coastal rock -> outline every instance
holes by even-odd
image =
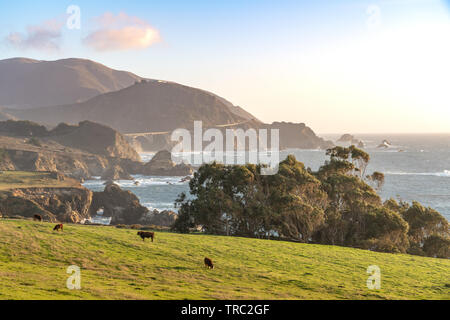
[[[0,198],[0,204],[4,210],[4,216],[19,216],[28,218],[32,218],[36,214],[41,215],[45,221],[54,222],[78,223],[84,219],[89,217],[89,210],[92,200],[92,192],[85,188],[80,187],[78,188],[28,188],[12,190],[7,192],[3,192]]]
[[[133,178],[119,166],[118,165],[114,165],[105,170],[105,171],[101,177],[102,180],[133,180]]]
[[[317,136],[312,129],[308,127],[303,123],[279,122],[275,122],[270,125],[265,126],[268,129],[279,129],[280,147],[281,150],[286,149],[325,149],[333,147],[334,145],[331,141],[327,141]]]
[[[187,176],[192,174],[193,168],[189,165],[183,163],[176,165],[172,160],[171,154],[168,150],[164,150],[159,152],[146,164],[143,167],[142,173],[145,175],[166,176]]]
[[[89,121],[81,121],[78,126],[72,126],[64,123],[60,124],[49,133],[50,138],[65,146],[75,148],[99,155],[110,157],[129,159],[136,161],[140,161],[140,156],[129,144],[123,135],[110,127]]]
[[[336,142],[336,143],[341,144],[355,145],[356,146],[359,148],[364,148],[365,146],[365,145],[363,141],[358,139],[357,138],[350,134],[343,134]]]
[[[94,217],[99,210],[103,209],[103,217],[111,217],[111,224],[115,225],[118,224],[137,224],[149,211],[147,208],[141,205],[139,199],[132,192],[123,190],[117,185],[113,183],[106,186],[103,192],[94,192],[93,197],[92,204],[90,208],[90,215]]]
[[[166,210],[162,211],[155,210],[152,212],[150,212],[142,218],[143,219],[139,222],[142,224],[153,225],[167,227],[171,227],[178,217],[178,216],[175,212]]]
[[[40,152],[20,150],[13,150],[7,149],[6,152],[9,160],[6,162],[1,162],[3,170],[37,171],[57,171],[67,176],[79,179],[83,178],[84,179],[88,178],[92,175],[96,175],[101,168],[101,172],[108,162],[100,157],[88,158],[82,155],[77,155],[63,154],[51,152]]]
[[[381,144],[378,145],[377,148],[382,148],[386,149],[392,146],[392,145],[389,141],[385,139],[385,140],[382,141]]]
[[[10,171],[15,170],[15,168],[14,164],[11,160],[8,154],[4,149],[0,149],[0,171]]]
[[[339,142],[350,142],[350,143],[355,140],[356,140],[354,136],[350,134],[344,134],[336,141]]]
[[[10,121],[0,122],[0,170],[41,171],[57,171],[80,180],[105,174],[105,168],[112,168],[113,176],[117,175],[121,178],[130,178],[126,173],[136,174],[141,171],[143,165],[140,161],[140,157],[121,134],[111,128],[84,120],[77,127],[62,123],[49,132],[44,126],[28,121]]]

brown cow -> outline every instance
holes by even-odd
[[[144,242],[145,240],[145,238],[151,238],[152,243],[154,240],[155,235],[154,232],[143,232],[141,231],[136,234],[139,235],[143,240]]]
[[[204,259],[205,268],[206,267],[210,269],[214,269],[214,265],[211,259],[210,259],[206,257]]]
[[[58,224],[54,227],[53,231],[63,231],[63,224]]]
[[[41,222],[43,220],[41,215],[35,214],[33,217],[34,222],[35,221],[37,221]]]

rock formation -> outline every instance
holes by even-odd
[[[176,165],[172,160],[170,151],[164,150],[157,153],[148,163],[143,166],[142,174],[146,175],[165,176],[186,176],[192,174],[193,168],[189,165],[184,164],[180,164]]]
[[[58,171],[65,175],[78,179],[86,179],[92,176],[101,176],[108,165],[108,160],[99,156],[84,154],[79,154],[61,153],[50,151],[34,151],[24,150],[4,149],[5,156],[3,160],[0,160],[0,170],[7,170],[34,171]]]
[[[364,142],[363,141],[356,138],[353,135],[349,134],[343,134],[336,142],[339,144],[343,144],[354,145],[358,147],[359,148],[364,148],[365,146]]]
[[[378,148],[382,148],[386,149],[390,147],[391,147],[392,144],[387,140],[386,139],[382,141],[377,147]]]
[[[333,147],[333,143],[317,136],[312,129],[308,127],[303,123],[279,122],[275,122],[270,125],[264,126],[268,129],[279,129],[280,141],[280,149],[293,149],[297,148],[302,149],[325,149]]]
[[[129,159],[136,161],[140,161],[140,156],[129,144],[122,134],[106,126],[89,121],[83,121],[77,126],[71,126],[64,123],[59,125],[48,133],[50,139],[56,141],[61,144],[66,146],[109,157]]]
[[[94,217],[99,210],[103,209],[103,217],[111,217],[111,224],[134,224],[140,221],[149,211],[147,208],[141,205],[139,199],[132,192],[123,190],[117,184],[108,184],[105,188],[103,192],[94,192],[93,197],[92,204],[90,208],[90,215]]]
[[[133,179],[123,168],[118,165],[113,165],[106,169],[106,171],[102,174],[101,179],[104,180],[133,180]]]
[[[0,135],[14,137],[30,138],[30,137],[44,141],[54,141],[64,146],[81,150],[91,153],[108,157],[130,159],[136,161],[140,161],[140,156],[129,144],[123,135],[115,130],[103,125],[89,121],[85,121],[81,122],[77,125],[69,125],[65,123],[60,124],[52,130],[48,131],[46,127],[30,121],[20,121],[9,120],[5,121],[0,121]]]
[[[87,121],[75,126],[61,124],[49,132],[45,127],[29,121],[5,121],[0,123],[0,170],[47,171],[58,171],[66,175],[80,179],[86,179],[92,176],[112,175],[121,178],[130,178],[129,173],[134,174],[141,172],[142,166],[139,156],[120,133],[108,127]]]
[[[167,227],[171,227],[178,217],[178,216],[175,212],[166,210],[162,211],[155,210],[153,211],[148,213],[138,222],[141,224],[147,225],[151,225]]]
[[[79,223],[84,219],[89,217],[89,210],[92,199],[92,192],[87,189],[82,187],[76,188],[26,188],[0,192],[0,206],[5,216],[18,216],[31,218],[36,214],[41,215],[45,221],[54,222]]]

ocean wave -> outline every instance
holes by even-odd
[[[174,203],[168,202],[156,202],[148,203],[150,202],[148,202],[141,203],[141,204],[151,211],[155,210],[155,209],[161,212],[162,211],[166,210],[171,211],[178,212],[178,211],[177,207],[176,209]]]
[[[423,176],[431,176],[446,177],[450,177],[450,170],[445,170],[441,172],[417,173],[411,172],[387,172],[384,174],[389,175],[404,175]]]
[[[160,186],[167,185],[186,185],[190,182],[188,181],[181,182],[182,177],[168,176],[169,177],[155,176],[143,176],[137,175],[133,176],[134,180],[118,180],[113,182],[123,188],[139,188],[151,186],[155,186],[160,185]],[[86,188],[99,187],[104,187],[105,180],[97,179],[92,180],[86,180],[83,184]]]

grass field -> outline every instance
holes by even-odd
[[[62,181],[51,177],[51,173],[47,172],[36,172],[14,171],[0,171],[0,191],[5,190],[20,188],[25,188],[40,187],[44,188],[73,187],[80,187],[79,183],[75,180],[70,178],[66,178]]]
[[[136,230],[76,225],[66,225],[63,233],[52,232],[53,225],[22,220],[10,220],[2,219],[0,223],[0,299],[450,299],[450,261],[406,255],[386,254],[348,248],[240,238],[199,235],[185,235],[170,233],[157,233],[154,243],[142,241],[136,234]],[[368,265],[378,265],[381,269],[381,290],[370,290],[365,286],[368,276],[366,272]],[[71,264],[81,267],[81,290],[66,289],[67,269]],[[212,257],[217,267],[213,270],[208,270],[203,267],[204,256]]]

